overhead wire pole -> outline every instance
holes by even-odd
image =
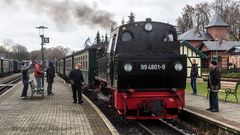
[[[41,40],[41,52],[42,58],[41,56],[42,60],[42,68],[44,72],[44,46],[43,48],[44,43],[49,43],[49,38],[48,37],[44,37],[44,29],[48,29],[49,28],[44,26],[40,26],[35,28],[39,29],[39,33]],[[44,74],[42,77],[42,86],[44,89]]]
[[[218,49],[218,39],[216,39],[216,61],[218,64],[218,51],[217,53]]]

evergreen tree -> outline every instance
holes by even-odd
[[[132,11],[130,14],[131,15],[127,17],[129,18],[128,24],[134,23],[135,21],[135,15]]]
[[[101,37],[101,42],[104,42],[105,38],[103,34]]]
[[[123,26],[125,23],[125,21],[123,17],[121,23]]]
[[[96,43],[100,43],[101,41],[101,39],[99,31],[98,30],[96,36],[95,41]]]
[[[108,36],[109,35],[105,34],[105,42],[108,42]]]

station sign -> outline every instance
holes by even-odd
[[[44,39],[43,43],[49,43],[49,37],[44,37]]]

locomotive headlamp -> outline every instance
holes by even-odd
[[[132,65],[133,64],[128,63],[124,65],[124,70],[127,72],[131,72],[133,68]]]
[[[183,67],[181,63],[177,62],[177,64],[176,62],[174,67],[176,71],[182,71]]]
[[[152,24],[150,23],[146,23],[144,27],[145,27],[145,30],[149,32],[152,31]]]
[[[128,30],[126,28],[126,27],[122,27],[122,31]]]

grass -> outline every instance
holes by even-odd
[[[207,82],[202,82],[204,83],[197,83],[197,94],[203,96],[205,96],[206,98],[207,94]],[[236,99],[234,95],[230,94],[227,99],[228,102],[235,102],[236,104]],[[192,89],[190,83],[187,83],[186,88],[186,93],[190,94],[191,92],[192,94]],[[226,95],[224,92],[218,92],[218,96],[220,100],[224,100]],[[240,101],[239,97],[240,99],[240,89],[238,89],[238,96],[237,96]]]

